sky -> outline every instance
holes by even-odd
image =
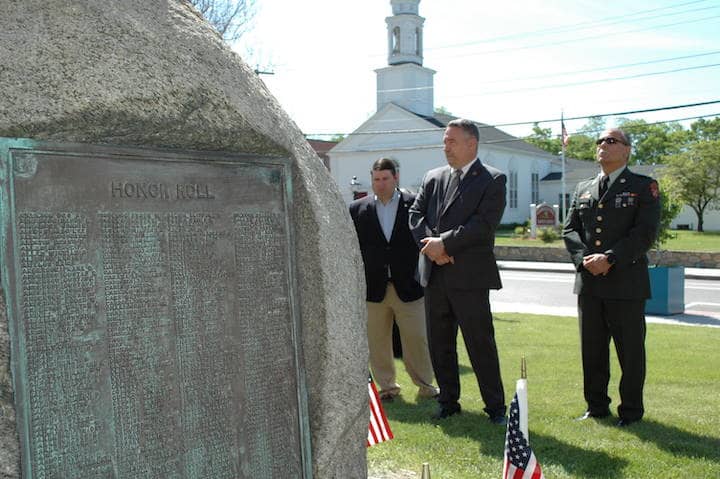
[[[424,19],[424,66],[434,70],[434,103],[452,114],[499,127],[516,136],[530,135],[533,121],[601,115],[705,102],[720,101],[720,0],[640,0],[628,1],[560,0],[421,0],[418,11]],[[251,29],[233,47],[249,65],[274,74],[260,77],[304,134],[313,136],[351,133],[376,111],[376,69],[387,66],[387,27],[384,19],[392,14],[390,0],[257,0],[257,12]],[[720,115],[720,103],[708,105],[624,116],[650,122],[676,120],[704,115]],[[566,120],[570,134],[584,126],[586,119]],[[559,135],[559,121],[540,124]],[[619,117],[606,117],[607,126],[615,126]]]

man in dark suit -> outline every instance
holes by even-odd
[[[393,319],[399,329],[405,367],[411,379],[419,388],[418,393],[419,397],[436,397],[438,390],[433,384],[433,373],[428,348],[422,288],[415,279],[419,250],[409,230],[407,212],[415,197],[398,189],[398,175],[396,164],[392,159],[382,158],[374,163],[371,171],[373,195],[356,200],[349,207],[358,237],[364,265],[367,290],[368,328],[368,341],[372,373],[380,389],[379,394],[382,400],[391,400],[400,393],[400,387],[396,381],[394,362],[392,333]]]
[[[566,247],[577,270],[574,291],[578,296],[578,304],[586,411],[579,419],[608,417],[610,400],[607,389],[610,377],[609,354],[609,341],[613,339],[622,372],[619,388],[621,401],[618,407],[618,426],[626,426],[641,419],[644,413],[643,390],[646,371],[645,360],[645,301],[650,295],[647,252],[656,239],[660,215],[660,204],[657,182],[651,178],[631,172],[627,167],[631,146],[629,136],[619,129],[610,129],[605,131],[597,141],[596,155],[601,169],[600,175],[578,183],[564,227],[563,236]]]
[[[444,151],[449,165],[429,171],[424,177],[422,187],[410,212],[410,226],[417,243],[422,246],[419,267],[420,282],[425,288],[425,300],[431,358],[440,389],[439,408],[433,417],[442,419],[460,412],[460,386],[456,345],[458,325],[462,331],[466,347],[490,420],[497,424],[505,424],[506,407],[489,301],[489,289],[501,289],[501,282],[493,251],[496,228],[500,222],[506,203],[506,176],[497,169],[482,164],[477,157],[479,134],[477,126],[469,120],[454,120],[447,125],[444,136]]]

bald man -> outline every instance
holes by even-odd
[[[599,175],[578,183],[563,231],[563,240],[577,270],[574,291],[578,296],[578,305],[585,398],[588,410],[577,420],[610,416],[608,389],[610,376],[609,355],[609,341],[613,339],[621,368],[619,416],[618,426],[624,427],[640,420],[644,415],[643,390],[646,372],[645,346],[645,302],[650,296],[647,252],[656,240],[660,217],[660,202],[657,182],[649,177],[634,173],[626,167],[632,150],[629,136],[620,129],[608,129],[596,141],[596,157],[600,167]]]

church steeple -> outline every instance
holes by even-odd
[[[386,18],[388,33],[388,67],[376,70],[377,78],[377,110],[389,103],[393,103],[417,114],[425,116],[432,116],[434,111],[433,98],[433,76],[435,71],[422,66],[423,62],[423,35],[422,31],[425,18],[418,16],[420,0],[391,0],[393,15]]]
[[[386,18],[388,33],[388,63],[392,65],[406,63],[414,63],[422,66],[423,55],[422,50],[422,33],[424,18],[418,15],[418,5],[421,0],[391,0],[393,16]]]

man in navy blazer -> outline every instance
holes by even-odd
[[[419,249],[410,232],[408,224],[408,208],[413,204],[415,196],[398,190],[398,174],[395,161],[388,158],[381,158],[374,163],[371,171],[373,194],[355,201],[348,207],[356,229],[363,259],[367,289],[368,331],[368,341],[372,373],[379,387],[379,394],[382,400],[391,400],[400,393],[400,387],[396,380],[392,339],[393,319],[399,329],[405,367],[411,379],[418,387],[418,396],[423,397],[435,397],[439,392],[433,384],[433,370],[429,355],[422,288],[415,279],[419,253]]]
[[[496,229],[501,219],[506,203],[506,176],[499,170],[482,164],[477,157],[479,134],[477,126],[469,120],[459,119],[449,122],[444,135],[444,151],[449,165],[429,171],[424,177],[421,189],[409,212],[410,228],[421,250],[418,267],[420,282],[425,288],[425,303],[431,358],[440,390],[439,407],[434,417],[440,420],[460,412],[460,387],[456,344],[458,325],[462,331],[466,347],[485,405],[484,409],[493,423],[505,425],[506,406],[489,301],[489,289],[501,289],[501,282],[493,250]]]

